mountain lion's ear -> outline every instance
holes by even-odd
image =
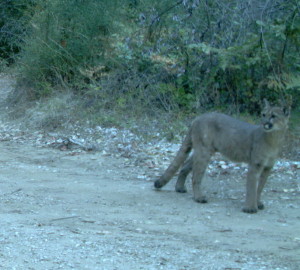
[[[292,95],[288,95],[286,98],[286,106],[290,112],[290,110],[293,102],[292,98]]]
[[[266,101],[268,100],[264,98],[263,100],[264,104],[264,108],[266,109],[270,107],[270,105],[268,101]]]
[[[284,106],[282,110],[285,116],[289,116],[290,112],[290,107],[285,106],[285,108]]]
[[[289,95],[285,97],[283,101],[282,99],[280,103],[281,104],[283,113],[285,114],[283,115],[289,116],[291,108],[292,102],[292,97],[293,96]]]

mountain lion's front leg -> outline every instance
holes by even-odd
[[[264,187],[266,183],[268,177],[271,171],[272,167],[265,167],[262,172],[259,180],[257,194],[257,199],[258,209],[260,209],[260,210],[264,209],[264,205],[261,201],[261,194]]]
[[[258,181],[260,177],[262,170],[262,166],[258,164],[249,165],[247,177],[246,192],[246,198],[245,207],[243,208],[243,212],[248,213],[256,213],[258,209],[258,205],[257,202],[258,196],[257,192],[258,188]]]

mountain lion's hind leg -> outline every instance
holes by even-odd
[[[192,165],[193,169],[192,183],[193,187],[194,199],[197,202],[203,203],[207,203],[207,201],[206,197],[202,194],[201,187],[201,183],[206,169],[211,157],[211,155],[210,151],[203,146],[198,144],[198,145],[194,146],[193,161]]]
[[[193,158],[192,156],[187,159],[187,160],[184,164],[179,173],[176,184],[175,188],[176,192],[183,193],[187,192],[186,186],[185,185],[186,179],[188,175],[192,170],[193,165]]]

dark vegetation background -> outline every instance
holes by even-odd
[[[299,119],[300,90],[300,0],[294,0],[155,0],[0,0],[0,69],[4,70],[9,65],[17,76],[17,86],[15,91],[9,98],[10,107],[21,108],[24,103],[37,105],[43,100],[53,100],[42,108],[49,113],[45,126],[57,126],[71,115],[62,113],[68,111],[89,119],[94,123],[113,125],[125,125],[138,118],[147,119],[165,119],[169,121],[188,118],[207,110],[220,110],[232,114],[257,114],[260,110],[260,102],[264,97],[273,102],[292,94],[294,115],[292,126],[296,127]],[[20,116],[23,111],[19,109]]]

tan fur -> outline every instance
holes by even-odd
[[[219,152],[233,161],[249,163],[246,188],[246,202],[243,211],[247,213],[256,213],[258,209],[263,209],[264,205],[260,200],[261,193],[272,168],[278,156],[288,124],[289,116],[289,108],[283,107],[271,107],[267,101],[265,101],[265,106],[262,112],[262,121],[261,125],[254,125],[233,118],[224,114],[218,113],[208,113],[200,116],[194,120],[184,141],[174,160],[170,165],[162,176],[154,184],[155,188],[160,188],[169,182],[179,168],[184,163],[183,167],[180,171],[176,185],[176,192],[186,192],[185,183],[186,178],[189,172],[193,169],[193,175],[192,179],[193,191],[195,201],[203,203],[207,202],[205,197],[202,195],[200,185],[207,166],[211,157],[215,152]],[[193,154],[189,159],[188,156],[193,148]]]

